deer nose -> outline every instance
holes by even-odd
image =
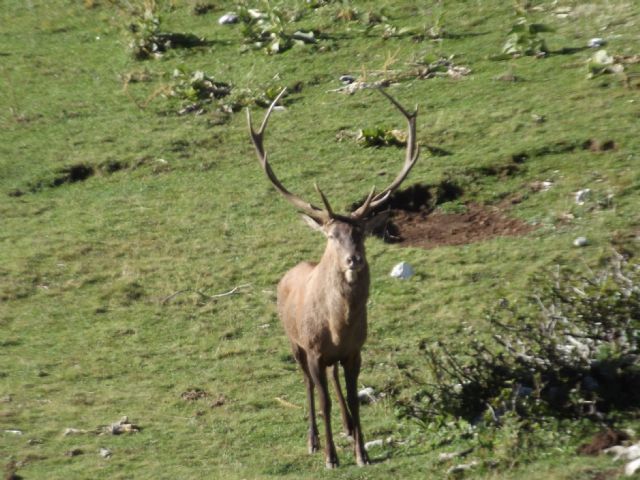
[[[363,262],[362,256],[358,254],[353,254],[355,255],[351,255],[347,256],[347,265],[349,268],[353,268],[361,266]]]

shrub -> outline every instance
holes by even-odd
[[[188,33],[170,33],[161,31],[161,18],[151,6],[139,13],[133,12],[133,20],[129,23],[128,27],[131,37],[129,47],[134,58],[138,60],[143,60],[160,57],[167,51],[173,48],[189,48],[206,45],[209,43],[204,39]]]
[[[502,50],[504,54],[510,56],[525,55],[530,56],[534,55],[539,56],[543,56],[549,52],[545,40],[538,34],[542,33],[555,31],[547,25],[536,23],[531,23],[524,17],[520,17],[512,26]]]
[[[475,329],[469,328],[464,337],[473,339],[468,345],[456,347],[439,342],[434,345],[422,344],[429,371],[429,378],[419,382],[422,387],[412,401],[402,405],[405,414],[423,419],[439,417],[462,417],[472,422],[486,422],[500,424],[504,415],[509,414],[524,419],[542,420],[546,417],[602,419],[608,414],[638,407],[640,403],[640,305],[640,267],[617,254],[598,271],[577,272],[569,269],[556,271],[551,277],[538,277],[532,283],[532,294],[523,307],[511,306],[505,301],[488,313],[487,318],[494,333],[490,339],[480,339]]]

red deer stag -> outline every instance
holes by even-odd
[[[293,354],[304,375],[309,411],[308,449],[311,454],[319,449],[318,430],[315,417],[314,388],[318,389],[326,436],[325,459],[327,468],[338,467],[338,461],[330,424],[330,401],[327,382],[327,368],[333,366],[332,376],[341,411],[343,426],[354,441],[356,462],[360,467],[369,464],[360,423],[357,385],[361,362],[361,350],[367,335],[367,304],[370,280],[368,265],[365,256],[364,238],[381,218],[369,214],[388,199],[404,180],[418,159],[419,150],[416,144],[416,125],[417,109],[412,113],[407,112],[397,101],[384,91],[380,90],[402,113],[408,121],[408,132],[406,156],[403,168],[389,186],[377,195],[373,189],[362,205],[354,211],[344,216],[333,211],[327,198],[319,188],[315,186],[324,206],[320,208],[305,201],[285,188],[275,175],[268,161],[263,142],[265,129],[273,108],[284,93],[284,89],[270,106],[258,131],[253,129],[249,109],[247,113],[250,134],[263,170],[273,185],[284,198],[303,213],[303,218],[313,228],[323,233],[327,239],[326,249],[319,263],[302,262],[287,272],[277,286],[277,305],[280,318],[290,342]],[[340,387],[338,363],[343,366],[347,393],[346,403]]]

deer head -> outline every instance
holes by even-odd
[[[347,214],[339,214],[334,212],[327,197],[316,184],[315,188],[322,202],[323,207],[318,207],[302,199],[285,188],[276,176],[269,164],[264,146],[264,135],[267,124],[274,107],[287,89],[283,89],[270,106],[258,131],[253,128],[250,111],[246,109],[251,138],[256,150],[259,161],[265,173],[278,192],[290,203],[303,213],[303,217],[308,225],[324,234],[328,240],[326,249],[331,249],[335,254],[342,270],[347,274],[347,278],[354,277],[356,273],[366,266],[364,247],[364,237],[386,219],[386,215],[370,215],[383,204],[405,179],[418,159],[419,149],[416,143],[416,125],[417,109],[411,113],[407,112],[399,103],[384,90],[378,89],[406,117],[408,124],[408,134],[405,160],[402,168],[390,185],[376,195],[375,186],[365,200],[358,208]]]

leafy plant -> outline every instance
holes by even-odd
[[[286,26],[298,18],[298,12],[287,12],[282,8],[265,1],[265,11],[249,8],[245,3],[238,8],[238,15],[242,25],[242,34],[245,44],[252,48],[263,49],[268,54],[275,54],[282,53],[293,47],[296,43],[309,44],[315,44],[318,40],[318,33],[313,31],[298,31],[290,33]]]
[[[143,60],[151,58],[157,58],[163,55],[167,51],[173,48],[189,48],[199,46],[207,45],[207,40],[188,33],[170,33],[161,31],[161,18],[157,12],[153,2],[148,2],[140,13],[133,13],[133,20],[128,25],[128,30],[131,36],[129,47],[134,58],[138,60]]]
[[[375,126],[373,127],[365,128],[360,131],[356,139],[359,143],[366,147],[375,147],[395,145],[396,146],[402,146],[406,144],[406,133],[402,130],[393,129],[380,126]]]
[[[447,31],[444,25],[444,18],[445,16],[444,9],[434,7],[434,11],[431,23],[423,25],[422,29],[414,35],[413,39],[417,41],[430,40],[439,40],[447,37]]]
[[[190,72],[181,68],[177,68],[173,74],[174,82],[171,88],[171,96],[178,99],[182,102],[182,108],[179,113],[187,113],[201,110],[205,105],[215,100],[223,98],[230,94],[232,88],[229,84],[216,80],[202,71],[198,71]]]
[[[230,95],[220,102],[221,110],[228,113],[236,112],[244,108],[252,106],[258,106],[263,108],[267,108],[282,90],[284,87],[280,84],[276,84],[263,88],[258,88],[254,89],[248,88],[233,89]],[[289,88],[285,94],[282,100],[287,97],[290,91],[296,91],[295,85],[294,88]]]
[[[530,23],[526,17],[520,17],[513,25],[508,34],[508,37],[502,49],[503,54],[511,56],[518,56],[522,55],[533,56],[545,56],[549,51],[545,41],[540,35],[540,33],[553,32],[554,29],[544,24],[536,23]]]

